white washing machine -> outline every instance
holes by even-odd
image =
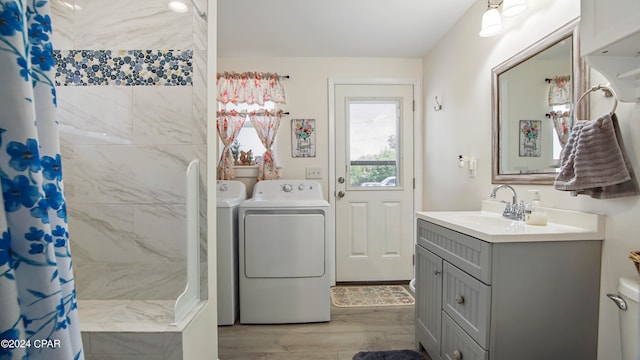
[[[241,181],[220,180],[216,182],[217,198],[217,268],[217,297],[218,325],[233,325],[238,318],[239,308],[239,283],[238,276],[239,272],[238,263],[239,246],[238,211],[240,205],[246,198],[246,187]]]
[[[316,180],[265,180],[255,184],[252,198],[243,202],[239,208],[240,247],[240,322],[244,324],[259,323],[298,323],[330,321],[330,275],[328,246],[334,235],[332,211],[329,204],[323,197],[321,186]]]

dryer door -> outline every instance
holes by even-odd
[[[323,276],[325,272],[325,226],[323,213],[290,213],[273,211],[273,212],[246,213],[244,220],[244,252],[245,276],[249,278],[285,278],[318,277]]]

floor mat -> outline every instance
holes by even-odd
[[[331,299],[334,306],[342,307],[386,306],[413,305],[415,300],[411,293],[405,287],[398,285],[390,285],[388,286],[380,285],[374,286],[337,286],[331,288]]]

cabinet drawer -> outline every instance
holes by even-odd
[[[443,298],[442,300],[443,310],[481,346],[487,350],[489,346],[490,312],[491,288],[445,261],[443,264]]]
[[[455,265],[466,272],[487,284],[491,284],[491,244],[475,238],[420,219],[419,218],[417,224],[418,243],[450,263]]]
[[[442,344],[441,355],[442,359],[451,360],[456,360],[460,359],[465,360],[488,360],[489,356],[489,353],[483,349],[456,324],[447,314],[443,313],[442,319],[443,323],[442,336]]]

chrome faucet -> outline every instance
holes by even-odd
[[[512,201],[511,203],[504,201],[502,201],[506,204],[502,216],[510,219],[517,220],[524,220],[525,218],[524,203],[519,204],[517,198],[517,194],[514,188],[513,189],[510,185],[502,184],[495,187],[490,194],[490,198],[495,199],[497,191],[503,188],[511,189],[512,195]]]

